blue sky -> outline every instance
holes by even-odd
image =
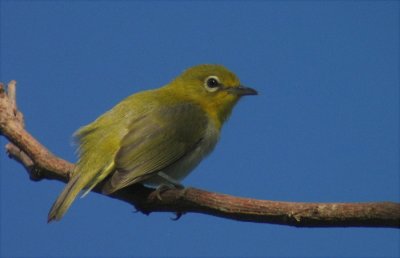
[[[70,161],[76,161],[71,136],[76,129],[88,123],[130,94],[164,85],[189,66],[204,63],[223,64],[237,74],[244,84],[257,89],[261,95],[242,99],[223,129],[221,140],[215,151],[184,181],[184,185],[240,196],[283,201],[332,202],[400,201],[399,186],[399,1],[389,1],[115,1],[1,1],[0,81],[18,80],[18,104],[25,116],[27,129],[54,153]],[[1,151],[1,226],[0,257],[18,257],[213,256],[231,256],[376,257],[399,256],[399,231],[394,229],[340,228],[301,229],[284,226],[239,222],[198,214],[187,214],[178,221],[169,220],[174,214],[158,213],[147,216],[134,212],[129,205],[95,194],[77,200],[60,223],[46,224],[48,209],[65,185],[55,181],[32,182],[20,165],[10,159]],[[1,137],[1,146],[7,142]]]

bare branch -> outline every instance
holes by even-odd
[[[191,188],[166,190],[161,194],[162,200],[157,197],[157,193],[152,189],[139,185],[133,185],[117,192],[109,197],[127,202],[133,205],[139,210],[146,214],[153,212],[175,212],[179,215],[190,212],[207,214],[220,217],[242,221],[278,224],[300,227],[384,227],[400,228],[400,204],[391,202],[351,203],[304,203],[271,201],[237,197]],[[33,180],[46,179],[54,179],[65,182],[69,180],[70,172],[74,169],[74,164],[57,157],[49,151],[25,130],[23,116],[17,109],[16,98],[16,81],[11,81],[6,92],[3,84],[0,84],[0,133],[11,142],[6,147],[9,156],[24,166]],[[92,190],[101,194],[101,184]]]
[[[16,81],[11,81],[8,86],[10,87],[10,91],[5,92],[3,84],[0,85],[0,133],[8,139],[13,144],[26,154],[34,163],[35,169],[39,173],[46,173],[42,177],[59,179],[60,177],[64,177],[67,170],[67,175],[69,175],[69,171],[72,171],[74,165],[66,161],[55,156],[50,152],[25,130],[24,127],[23,117],[18,110],[16,110]]]

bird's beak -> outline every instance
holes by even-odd
[[[232,87],[225,90],[228,92],[239,96],[250,95],[258,95],[258,92],[256,90],[249,87],[246,87],[242,85],[241,85],[237,87]]]

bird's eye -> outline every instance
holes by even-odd
[[[220,85],[221,85],[217,76],[210,76],[206,78],[205,83],[205,88],[210,92],[214,92],[219,89]]]
[[[213,88],[218,87],[219,83],[218,82],[215,78],[209,78],[207,81],[207,85],[209,88]]]

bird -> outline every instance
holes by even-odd
[[[159,88],[136,93],[126,98],[91,123],[78,129],[74,134],[74,138],[77,144],[78,160],[69,181],[50,209],[48,216],[48,222],[60,220],[80,193],[84,196],[92,190],[98,184],[103,181],[102,194],[109,195],[136,182],[153,187],[183,187],[180,182],[213,150],[220,137],[221,128],[230,115],[234,106],[242,96],[259,94],[255,89],[242,85],[238,77],[224,66],[215,64],[201,64],[187,69],[169,83]]]

